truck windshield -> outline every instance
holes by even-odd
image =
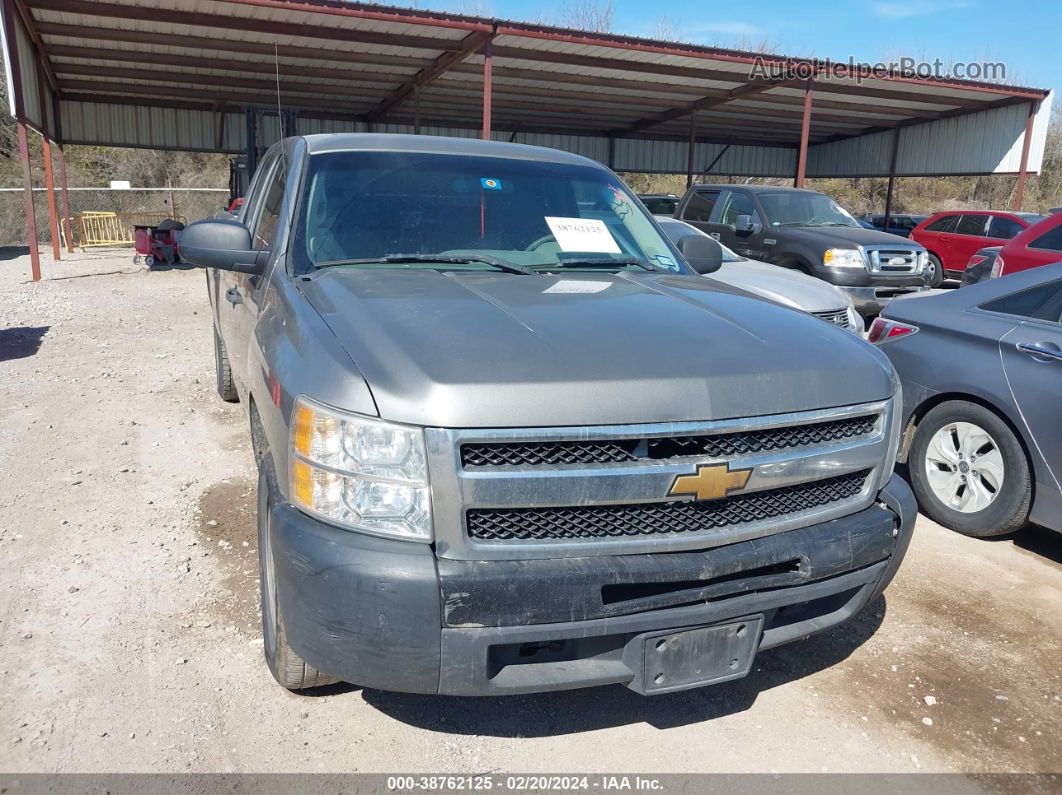
[[[686,271],[675,251],[663,238],[640,205],[618,179],[602,168],[507,158],[394,151],[359,151],[312,154],[293,237],[293,261],[298,274],[323,265],[351,264],[360,267],[419,267],[490,270],[489,258],[530,270],[586,269]]]
[[[828,196],[818,193],[792,191],[760,194],[760,199],[771,226],[829,226],[860,227],[859,223],[845,210]]]

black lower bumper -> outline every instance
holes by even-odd
[[[835,625],[851,617],[885,588],[901,562],[913,531],[916,508],[909,487],[895,476],[879,494],[879,504],[839,520],[701,552],[522,561],[438,561],[428,546],[369,537],[320,524],[288,506],[275,507],[270,516],[279,600],[289,644],[302,658],[324,672],[362,686],[397,691],[467,695],[520,693],[623,682],[639,692],[656,692],[643,678],[642,652],[647,638],[665,632],[745,620],[759,632],[753,650],[777,646]],[[689,686],[717,681],[712,676]]]

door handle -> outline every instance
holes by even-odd
[[[235,306],[236,305],[242,303],[242,297],[236,287],[232,287],[227,290],[226,295],[226,300]]]
[[[717,241],[719,241],[720,235],[720,233],[716,232],[712,232],[711,231],[710,236],[711,237]]]
[[[1051,343],[1041,342],[1019,342],[1016,346],[1019,351],[1034,357],[1044,357],[1058,361],[1062,361],[1062,351],[1056,347],[1049,347]]]

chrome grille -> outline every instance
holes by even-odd
[[[425,428],[436,552],[440,557],[473,560],[573,557],[702,549],[751,539],[834,519],[869,506],[887,465],[895,456],[890,447],[893,402],[884,400],[852,406],[736,419],[600,426],[476,429]],[[669,496],[677,479],[716,464],[751,472],[742,489],[720,500],[691,500]]]
[[[918,258],[918,250],[906,248],[879,248],[877,249],[867,249],[867,256],[871,271],[884,274],[905,274],[917,272],[919,267]]]
[[[647,459],[659,460],[677,457],[698,455],[716,457],[740,455],[756,452],[816,446],[849,440],[873,433],[877,418],[873,414],[825,422],[714,435],[679,435],[642,439],[588,441],[510,442],[467,444],[461,445],[461,458],[463,467],[534,466],[569,464],[617,463]]]
[[[513,510],[474,510],[467,513],[468,534],[473,538],[488,541],[529,541],[610,538],[700,532],[782,517],[851,498],[863,489],[869,470],[858,472],[810,483],[708,501],[594,506],[560,507]]]
[[[838,310],[831,310],[815,312],[810,313],[817,317],[838,326],[845,328],[851,328],[850,320],[847,308],[843,308]]]

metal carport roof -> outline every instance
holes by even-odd
[[[1045,90],[890,72],[867,78],[822,61],[585,32],[493,19],[327,0],[3,0],[5,48],[13,116],[55,142],[231,152],[246,152],[249,139],[263,146],[294,126],[299,132],[379,130],[484,136],[559,147],[595,157],[620,170],[796,177],[839,176],[1018,173],[1040,170],[1051,95]]]

